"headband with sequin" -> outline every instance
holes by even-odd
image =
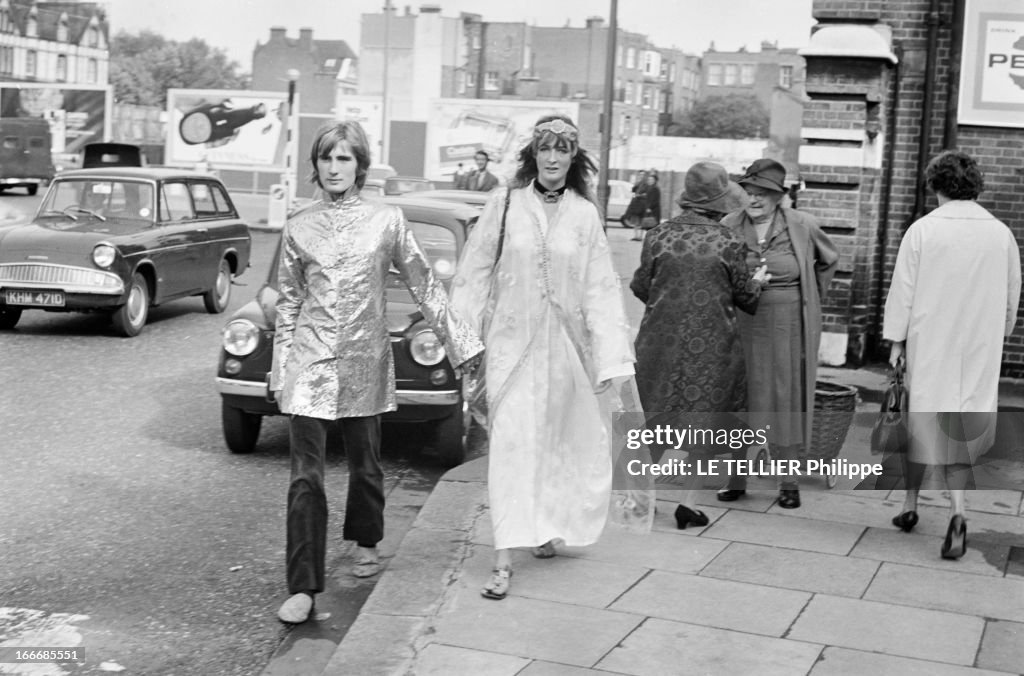
[[[562,136],[574,143],[578,140],[578,130],[577,128],[561,119],[554,119],[535,126],[533,134],[534,138],[539,139],[547,132]]]

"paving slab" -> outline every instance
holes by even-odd
[[[739,582],[653,571],[612,605],[611,609],[670,620],[771,636],[782,636],[810,599],[810,593],[764,587]]]
[[[786,637],[792,639],[953,664],[972,665],[984,628],[983,619],[951,613],[824,595],[815,595]]]
[[[939,554],[943,538],[938,536],[923,535],[915,532],[905,533],[894,528],[869,528],[849,556],[930,568],[949,570],[950,562],[941,558]],[[965,554],[955,565],[960,572],[1002,577],[1008,562],[1010,547],[1006,545],[981,541],[971,542]]]
[[[625,676],[620,672],[607,671],[603,669],[589,668],[583,668],[541,661],[533,661],[529,666],[516,676]]]
[[[635,565],[622,565],[574,557],[556,556],[550,559],[538,559],[522,550],[517,550],[513,565],[512,595],[596,608],[606,608],[637,582],[650,572],[648,568]],[[493,552],[490,548],[474,547],[472,554],[463,562],[463,570],[467,577],[481,580],[481,586],[488,578],[493,567]],[[466,592],[476,592],[475,588]]]
[[[496,653],[435,644],[430,644],[418,655],[407,672],[419,676],[451,676],[459,674],[497,676],[516,676],[530,663],[529,659]]]
[[[592,666],[639,625],[644,618],[633,614],[563,604],[515,596],[516,578],[512,580],[512,593],[502,601],[485,600],[477,591],[487,579],[472,574],[464,579],[467,589],[461,589],[453,600],[434,621],[434,633],[427,639],[432,642],[585,667]]]
[[[878,527],[891,524],[891,518],[900,511],[901,503],[867,495],[878,492],[884,498],[884,491],[851,491],[840,493],[821,491],[801,491],[801,507],[797,510],[787,510],[775,505],[768,510],[768,514],[794,515],[810,519],[870,527]]]
[[[823,652],[821,658],[810,672],[809,676],[860,676],[864,674],[911,676],[1006,676],[1006,672],[985,670],[936,662],[828,646]]]
[[[956,562],[950,561],[950,570],[940,570],[889,563],[884,563],[865,594],[865,599],[984,617],[1024,623],[1024,581],[971,574],[956,570]]]
[[[702,576],[815,593],[825,593],[838,596],[861,597],[870,584],[880,565],[877,561],[795,550],[740,543],[732,543],[701,572]]]
[[[843,555],[851,551],[864,530],[863,526],[848,524],[839,524],[807,518],[801,518],[795,515],[767,514],[731,510],[705,532],[703,536],[722,540],[735,541]],[[791,512],[800,510],[786,510]]]
[[[1024,669],[1024,624],[997,620],[991,620],[987,624],[977,660],[977,666],[989,669],[993,669],[1016,673]]]
[[[419,617],[404,617],[361,614],[348,632],[323,671],[326,676],[345,676],[350,674],[385,675],[405,673],[405,668],[414,656],[413,645],[422,628],[423,620]],[[385,651],[382,646],[389,647]]]
[[[715,675],[726,674],[768,676],[789,676],[808,673],[821,651],[822,646],[809,643],[773,638],[658,619],[649,619],[598,663],[598,668],[638,676],[664,676],[668,674],[702,674]]]
[[[596,544],[583,548],[567,547],[559,550],[560,555],[623,565],[681,573],[697,573],[707,565],[730,543],[704,538],[682,537],[680,531],[663,532],[654,531],[647,535],[620,532],[606,533]]]

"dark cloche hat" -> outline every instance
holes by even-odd
[[[751,185],[778,192],[786,192],[784,183],[786,174],[785,167],[777,161],[767,158],[763,158],[755,161],[748,167],[745,174],[737,181],[741,185]]]
[[[678,201],[679,206],[701,209],[723,213],[729,213],[746,207],[748,200],[746,194],[738,184],[730,180],[724,167],[714,162],[698,162],[689,169],[684,180],[684,190]]]

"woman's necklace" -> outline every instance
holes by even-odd
[[[545,203],[556,203],[559,201],[566,190],[567,186],[566,184],[557,189],[553,190],[549,190],[538,181],[534,180],[534,189],[539,193]]]

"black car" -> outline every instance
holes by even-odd
[[[423,318],[404,283],[393,270],[386,289],[388,325],[394,357],[398,410],[384,415],[384,421],[421,423],[428,428],[433,447],[444,465],[455,466],[465,459],[465,416],[461,383],[446,356],[440,342]],[[233,453],[248,453],[255,449],[264,415],[280,415],[277,403],[268,397],[268,381],[272,360],[276,313],[279,243],[266,280],[255,299],[236,312],[225,326],[216,379],[222,398],[222,425],[226,444]],[[435,276],[448,287],[469,230],[477,219],[480,210],[456,203],[422,199],[410,195],[382,198],[386,203],[399,206],[433,267]]]

